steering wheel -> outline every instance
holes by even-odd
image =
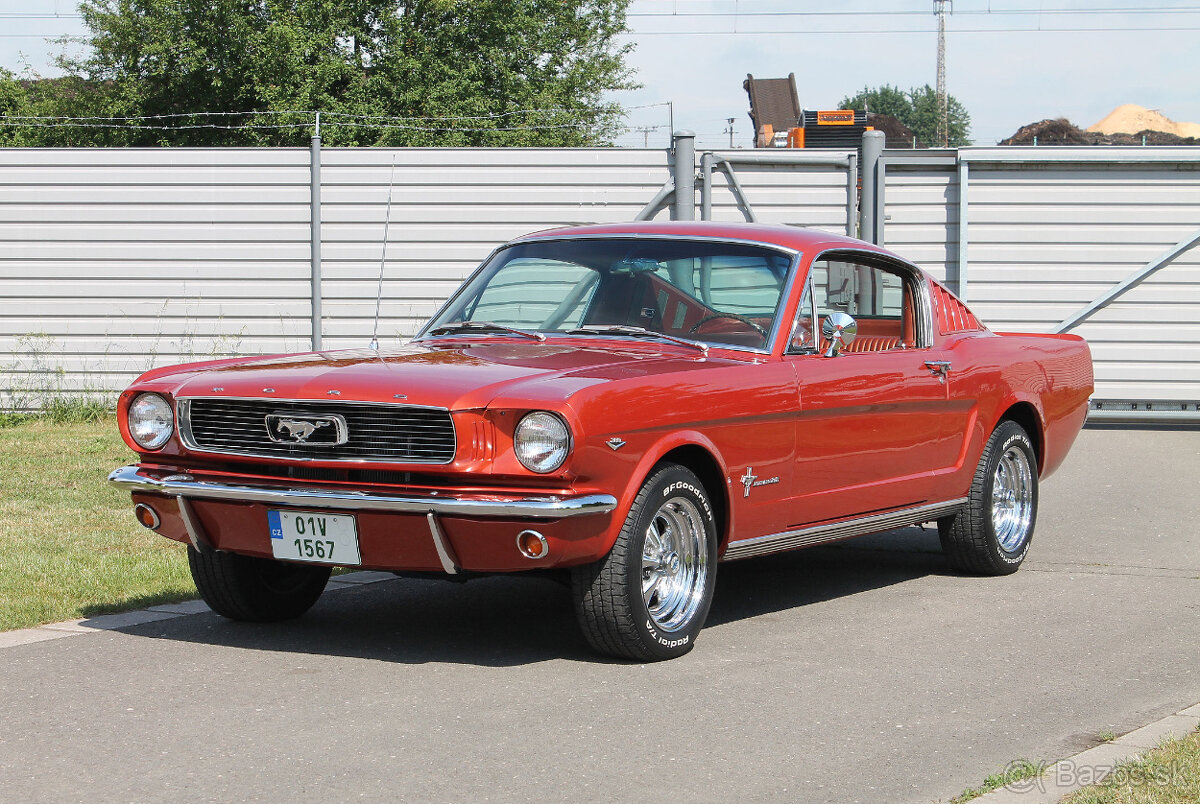
[[[737,314],[725,312],[719,312],[705,317],[704,317],[689,329],[689,334],[695,334],[704,324],[714,320],[723,319],[733,319],[745,324],[766,338],[767,334],[766,330],[756,323],[748,318]]]

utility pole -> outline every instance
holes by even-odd
[[[727,118],[728,127],[726,129],[724,133],[729,134],[729,148],[734,149],[734,135],[735,133],[734,128],[735,118]]]
[[[946,55],[945,34],[946,18],[948,11],[952,12],[952,0],[934,0],[934,8],[938,21],[937,68],[937,80],[936,87],[938,107],[937,130],[936,138],[941,147],[948,147],[948,99],[946,83]]]
[[[635,131],[644,134],[644,147],[648,149],[648,144],[649,134],[654,131],[658,130],[661,126],[644,126],[640,127],[636,127]]]

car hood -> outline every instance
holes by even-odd
[[[483,408],[500,393],[511,396],[527,392],[540,399],[569,397],[573,392],[602,382],[673,371],[684,371],[712,364],[699,353],[653,343],[605,346],[550,343],[527,343],[497,340],[492,342],[411,345],[389,350],[352,350],[312,353],[239,362],[208,367],[180,367],[180,372],[158,377],[164,388],[178,397],[210,396],[315,400],[335,399],[410,404],[459,409]]]

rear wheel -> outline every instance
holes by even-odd
[[[642,661],[655,661],[673,658],[689,651],[707,616],[711,603],[716,571],[716,523],[708,496],[696,475],[684,467],[666,463],[655,470],[642,486],[613,549],[601,561],[572,570],[572,584],[580,626],[592,647],[603,654]]]
[[[958,570],[988,575],[1002,575],[1016,572],[1027,554],[1035,525],[1038,500],[1038,484],[1036,455],[1029,436],[1021,426],[1006,419],[998,425],[985,447],[970,490],[967,505],[959,513],[938,521],[941,543],[949,564]]]
[[[288,563],[209,549],[201,551],[188,546],[189,567],[196,586],[205,602],[217,613],[234,620],[251,621],[279,621],[298,617],[312,607],[323,592],[331,573],[331,567]]]

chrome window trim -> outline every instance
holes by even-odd
[[[809,321],[813,322],[814,330],[813,334],[815,343],[819,334],[815,328],[817,318],[815,308],[815,296],[812,283],[811,269],[806,275],[795,313],[792,318],[792,323],[783,346],[783,356],[793,356],[809,354],[820,350],[815,348],[808,351],[791,351],[790,346],[794,338],[801,314],[807,300]]]
[[[409,343],[415,343],[427,338],[455,337],[455,334],[427,336],[432,323],[456,301],[470,284],[499,253],[513,247],[545,242],[600,240],[652,240],[721,243],[756,247],[777,252],[790,257],[786,280],[780,294],[778,310],[763,349],[695,339],[709,348],[764,355],[772,354],[781,329],[787,302],[793,288],[803,255],[802,251],[786,246],[751,239],[710,235],[695,235],[652,233],[596,233],[598,234],[531,236],[511,241],[493,250],[461,284],[459,288],[422,327]],[[490,334],[472,333],[471,337],[502,337],[503,333]],[[550,337],[558,337],[561,333],[543,333]],[[636,342],[646,342],[641,338],[629,338]]]
[[[334,400],[319,400],[270,397],[222,396],[213,395],[181,397],[175,399],[177,430],[181,442],[188,451],[200,454],[225,455],[262,460],[309,463],[414,465],[427,466],[452,464],[457,457],[459,442],[456,422],[450,409],[438,406],[411,404],[400,402],[379,402],[338,399]],[[413,408],[444,412],[449,416],[454,443],[454,454],[446,461],[393,460],[381,459],[289,456],[283,457],[251,452],[209,449],[196,445],[191,429],[190,403],[197,399],[208,400],[291,403],[310,405],[358,405],[391,408]]]
[[[872,266],[881,265],[903,274],[905,279],[911,280],[917,292],[914,327],[920,341],[913,349],[925,349],[932,348],[934,344],[932,320],[932,300],[928,278],[923,270],[914,264],[890,254],[844,247],[834,247],[823,250],[815,255],[809,265],[808,277],[811,281],[812,265],[831,255],[841,255],[847,258],[859,258],[860,263]]]

